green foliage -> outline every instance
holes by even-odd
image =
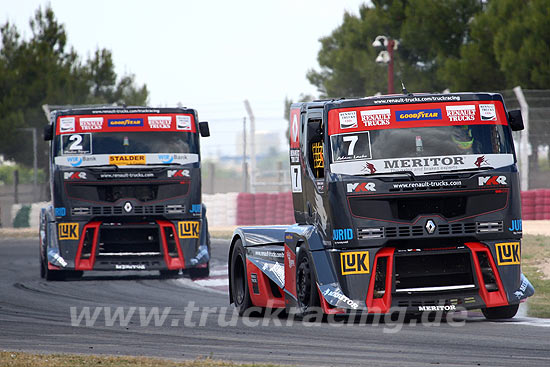
[[[507,89],[519,85],[525,88],[544,89],[550,85],[550,2],[546,0],[491,0],[374,0],[370,6],[364,5],[359,9],[359,16],[345,14],[341,25],[328,36],[320,40],[322,47],[318,54],[319,70],[310,70],[307,75],[310,82],[317,87],[322,97],[357,97],[387,92],[387,64],[376,64],[375,60],[380,50],[372,46],[374,39],[381,34],[399,41],[399,46],[394,55],[394,90],[400,90],[400,78],[404,81],[408,90],[412,92],[424,92],[441,91],[448,88],[453,91],[486,91]]]
[[[33,181],[33,169],[25,166],[19,165],[10,166],[4,165],[6,166],[0,166],[0,184],[13,185],[14,181],[14,171],[17,170],[19,171],[19,184],[31,184]],[[37,183],[42,184],[46,183],[46,175],[43,169],[38,169],[37,174]]]
[[[31,208],[29,205],[23,205],[17,213],[13,221],[13,227],[16,228],[26,228],[30,227],[29,220],[29,219]]]
[[[64,25],[58,22],[50,6],[43,9],[39,8],[30,22],[32,36],[27,40],[22,39],[17,28],[8,22],[0,27],[1,42],[0,53],[0,132],[0,152],[4,157],[30,166],[33,158],[31,134],[19,129],[30,127],[38,128],[38,136],[41,136],[42,128],[47,121],[41,108],[42,104],[59,105],[97,104],[96,103],[143,105],[147,103],[148,92],[146,86],[135,86],[134,75],[125,75],[119,79],[115,73],[111,51],[104,49],[98,49],[91,58],[83,62],[72,47],[68,47]],[[38,138],[39,157],[38,162],[40,167],[47,167],[47,144]]]

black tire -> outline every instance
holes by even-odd
[[[41,244],[40,246],[39,260],[40,264],[40,276],[41,278],[45,278],[46,276],[46,271],[43,259],[42,258],[42,254],[41,256],[42,251]]]
[[[307,250],[301,249],[298,256],[296,270],[296,287],[298,302],[298,311],[296,315],[297,317],[302,318],[305,316],[314,312],[319,312],[320,308],[320,303],[319,294],[317,288],[316,279],[311,258]]]
[[[208,265],[204,268],[192,268],[188,269],[188,273],[191,279],[195,279],[206,278],[209,276],[209,263],[206,264]]]
[[[237,239],[235,243],[231,258],[231,271],[230,278],[232,293],[232,300],[241,317],[247,310],[253,306],[250,296],[247,279],[246,258],[246,253],[241,240]]]
[[[482,308],[482,312],[485,317],[489,320],[504,319],[508,319],[513,318],[516,314],[519,308],[519,304],[512,305],[498,307],[488,308]]]
[[[166,279],[175,278],[179,277],[179,269],[177,270],[172,270],[162,269],[164,270],[159,270],[159,277],[162,279]]]

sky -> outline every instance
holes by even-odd
[[[284,134],[287,122],[284,118],[284,97],[297,101],[302,93],[318,96],[316,88],[309,83],[306,77],[307,71],[313,68],[318,70],[317,55],[321,45],[319,39],[328,35],[342,23],[345,12],[357,14],[360,6],[366,0],[194,0],[154,0],[98,0],[88,1],[66,0],[0,0],[0,24],[8,21],[16,26],[24,38],[30,38],[31,32],[28,22],[38,8],[50,4],[59,22],[65,25],[69,43],[85,60],[98,48],[111,49],[117,75],[134,74],[139,85],[146,84],[150,93],[149,106],[182,106],[198,109],[200,119],[209,121],[212,136],[202,141],[202,153],[207,157],[235,154],[236,134],[242,134],[243,117],[247,116],[243,101],[248,99],[256,118],[256,129],[279,132],[281,139],[281,150],[287,150]]]

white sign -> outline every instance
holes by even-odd
[[[181,130],[190,131],[192,130],[191,123],[191,118],[190,116],[182,115],[176,115],[176,126],[177,130]]]
[[[355,111],[349,111],[347,112],[340,112],[339,114],[340,126],[341,129],[356,128],[357,126],[357,115]]]
[[[70,132],[74,132],[75,130],[75,117],[63,117],[59,119],[60,126],[60,130],[59,128],[60,133]]]
[[[301,171],[301,167],[298,165],[291,165],[291,174],[292,192],[295,193],[300,193],[302,192]]]

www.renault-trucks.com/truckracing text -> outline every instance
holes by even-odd
[[[481,309],[487,319],[511,318],[516,314],[520,302],[534,293],[533,287],[521,272],[521,208],[518,175],[512,132],[524,129],[520,111],[507,112],[500,94],[478,93],[414,94],[311,102],[292,104],[290,112],[290,169],[296,225],[286,226],[237,228],[232,240],[228,265],[230,276],[230,300],[242,314],[253,307],[285,308],[302,316],[319,309],[326,314],[361,312],[383,314],[399,310],[409,313]]]
[[[49,280],[59,280],[69,277],[80,277],[86,270],[159,270],[163,276],[174,276],[182,269],[187,269],[191,276],[208,276],[210,250],[205,210],[201,203],[201,185],[199,135],[209,136],[208,123],[198,121],[197,113],[194,109],[178,108],[113,107],[105,107],[56,110],[51,113],[51,123],[44,129],[45,139],[50,141],[50,186],[52,203],[40,213],[40,257],[41,275]]]

